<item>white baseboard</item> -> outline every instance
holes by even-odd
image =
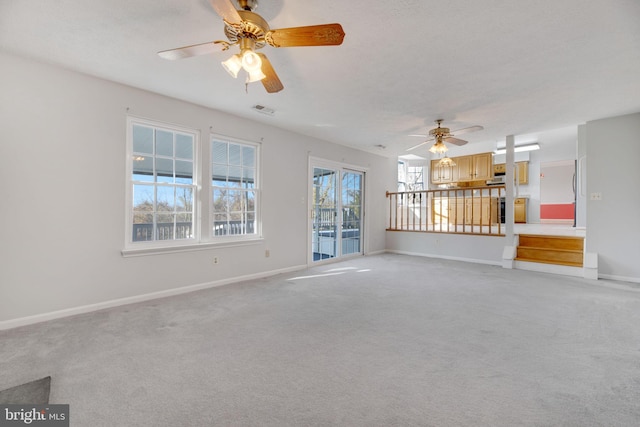
[[[617,281],[621,281],[635,283],[640,283],[640,278],[638,277],[630,277],[617,275],[603,274],[599,274],[599,278]]]
[[[383,250],[385,249],[381,250],[380,250],[368,252],[365,253],[365,256],[371,256],[383,254],[387,252],[387,250]]]
[[[76,315],[92,312],[109,308],[178,295],[211,288],[239,282],[267,277],[279,274],[302,270],[307,268],[306,264],[282,269],[248,275],[241,276],[210,282],[139,295],[112,300],[45,313],[24,317],[2,321],[0,321],[0,330],[5,330]]]

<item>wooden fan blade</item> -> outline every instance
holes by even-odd
[[[239,24],[243,21],[238,12],[230,0],[209,0],[211,5],[218,15],[225,21],[231,24]]]
[[[200,44],[182,47],[158,52],[158,55],[164,59],[173,60],[214,53],[227,49],[223,43],[213,42],[208,42]]]
[[[482,130],[484,129],[483,126],[475,125],[477,126],[473,126],[461,129],[451,132],[452,134],[457,135]]]
[[[450,143],[454,145],[460,146],[468,143],[468,141],[460,139],[453,137],[449,136],[451,137],[447,137],[443,138],[445,142]]]
[[[259,57],[261,58],[262,62],[261,70],[266,76],[261,82],[268,93],[275,93],[280,91],[284,88],[276,73],[267,57],[263,53],[258,53]]]
[[[269,31],[265,36],[265,40],[273,47],[319,46],[330,45],[338,45],[342,44],[345,34],[340,24],[335,23],[320,25],[279,29]]]

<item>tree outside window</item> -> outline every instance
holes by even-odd
[[[212,162],[212,210],[213,214],[212,229],[214,236],[250,235],[257,234],[257,203],[258,193],[257,170],[257,146],[252,144],[229,141],[214,137],[211,142]]]

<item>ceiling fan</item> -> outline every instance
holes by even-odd
[[[442,154],[448,150],[444,142],[445,141],[454,145],[461,146],[467,143],[468,141],[454,137],[454,133],[456,135],[482,130],[484,128],[478,125],[460,129],[453,132],[451,132],[449,128],[441,127],[442,119],[435,120],[438,126],[436,128],[429,130],[429,135],[409,135],[412,136],[428,137],[428,139],[423,142],[406,150],[409,151],[413,150],[423,145],[435,140],[434,145],[428,150],[433,153],[438,153]]]
[[[272,30],[264,19],[254,12],[258,4],[258,0],[237,0],[239,7],[238,11],[230,0],[209,0],[210,4],[225,23],[224,31],[228,41],[215,41],[172,49],[158,52],[159,56],[166,59],[173,60],[208,54],[228,50],[231,46],[238,45],[241,51],[222,63],[223,67],[236,79],[240,70],[244,69],[247,74],[247,83],[254,82],[260,80],[268,93],[276,93],[284,88],[271,64],[264,54],[254,52],[268,44],[273,47],[320,46],[341,45],[345,34],[339,23],[277,29]]]

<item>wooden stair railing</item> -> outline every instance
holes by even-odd
[[[583,256],[584,238],[572,236],[557,236],[533,235],[519,234],[519,244],[517,248],[517,252],[516,261],[521,261],[553,264],[577,267],[583,267]]]

